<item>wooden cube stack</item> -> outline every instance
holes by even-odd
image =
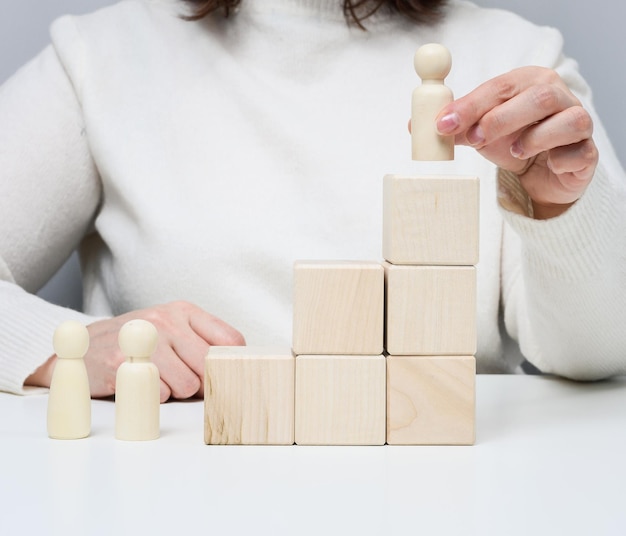
[[[212,347],[206,357],[205,374],[205,444],[271,444],[332,445],[384,445],[386,437],[386,364],[383,352],[384,317],[384,270],[380,262],[300,261],[294,265],[294,307],[293,348],[279,350],[239,347]]]
[[[378,262],[298,261],[294,267],[293,351],[296,356],[295,443],[303,445],[381,445],[385,444],[386,386],[385,359],[383,355],[384,311],[384,270]]]
[[[383,261],[297,261],[294,266],[293,348],[279,349],[212,347],[207,357],[205,377],[205,443],[210,444],[393,445],[470,445],[475,441],[476,267],[478,256],[479,183],[476,177],[440,176],[406,177],[391,175],[383,177]]]
[[[297,261],[294,266],[293,348],[280,349],[212,347],[206,359],[205,384],[205,443],[210,444],[391,445],[474,444],[475,435],[476,267],[478,256],[479,183],[476,177],[440,176],[405,177],[388,174],[383,181],[383,262],[331,261]]]
[[[383,179],[383,262],[333,261],[297,261],[294,266],[293,348],[271,349],[240,347],[211,347],[206,360],[205,383],[205,443],[210,444],[342,445],[473,445],[475,436],[476,266],[478,259],[478,217],[479,185],[477,177],[403,177],[390,174]]]
[[[383,249],[386,289],[387,413],[387,444],[474,444],[476,322],[476,265],[478,258],[479,183],[477,177],[443,176],[408,177],[389,175],[384,177],[383,210]]]

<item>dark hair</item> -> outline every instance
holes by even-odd
[[[347,21],[365,30],[363,21],[382,9],[401,14],[418,23],[433,23],[439,20],[447,0],[343,0],[343,11]],[[242,0],[184,0],[192,6],[192,13],[184,18],[190,20],[199,20],[210,14],[219,13],[227,18],[239,5]]]

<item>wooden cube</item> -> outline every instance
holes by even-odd
[[[293,350],[296,355],[327,355],[331,354],[356,355],[377,355],[383,353],[384,307],[384,270],[379,262],[335,261],[296,261],[294,268],[293,331]]]
[[[432,176],[410,177],[395,175],[386,175],[383,182],[383,258],[394,264],[459,265],[476,265],[478,261],[479,196],[479,181],[477,177],[453,176]]]
[[[384,263],[386,294],[386,351],[391,355],[475,355],[477,346],[476,307],[476,269],[472,266],[407,266]]]
[[[461,357],[455,356],[420,357],[391,356],[387,357],[387,443],[391,445],[472,445],[475,441],[475,358],[470,356]]]
[[[205,362],[205,444],[289,445],[294,443],[294,400],[295,358],[289,348],[281,349],[246,347],[210,347]]]
[[[385,356],[297,356],[296,361],[296,388],[295,435],[296,443],[300,445],[381,445],[385,444],[386,382]]]

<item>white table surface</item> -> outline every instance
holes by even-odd
[[[470,447],[268,447],[206,446],[203,442],[203,402],[168,403],[161,407],[161,439],[148,442],[122,442],[114,439],[114,402],[93,401],[91,435],[87,440],[53,441],[46,434],[47,395],[20,397],[0,393],[0,535],[37,534],[177,535],[206,534],[336,534],[575,535],[626,534],[626,378],[591,384],[578,384],[548,377],[520,376],[478,376],[477,381],[477,445]]]

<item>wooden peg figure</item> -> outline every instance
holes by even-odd
[[[126,360],[118,369],[116,377],[115,412],[115,435],[117,439],[132,441],[150,440],[157,439],[160,434],[160,377],[157,367],[151,361],[151,357],[156,348],[158,335],[155,326],[147,321],[138,319],[129,321],[121,328],[118,339],[121,351],[126,356]]]
[[[439,44],[432,43],[421,46],[417,51],[414,58],[414,66],[423,83],[413,91],[412,98],[411,132],[412,136],[412,159],[422,161],[454,160],[454,136],[441,136],[436,129],[435,119],[444,106],[453,101],[453,93],[444,83],[445,77],[449,74],[451,67],[451,55],[447,48]]]
[[[53,335],[53,347],[57,357],[51,380],[47,412],[47,428],[49,437],[55,439],[79,439],[89,436],[91,425],[91,403],[89,381],[84,361],[84,357],[89,347],[89,334],[86,327],[76,321],[68,321],[58,326]]]

